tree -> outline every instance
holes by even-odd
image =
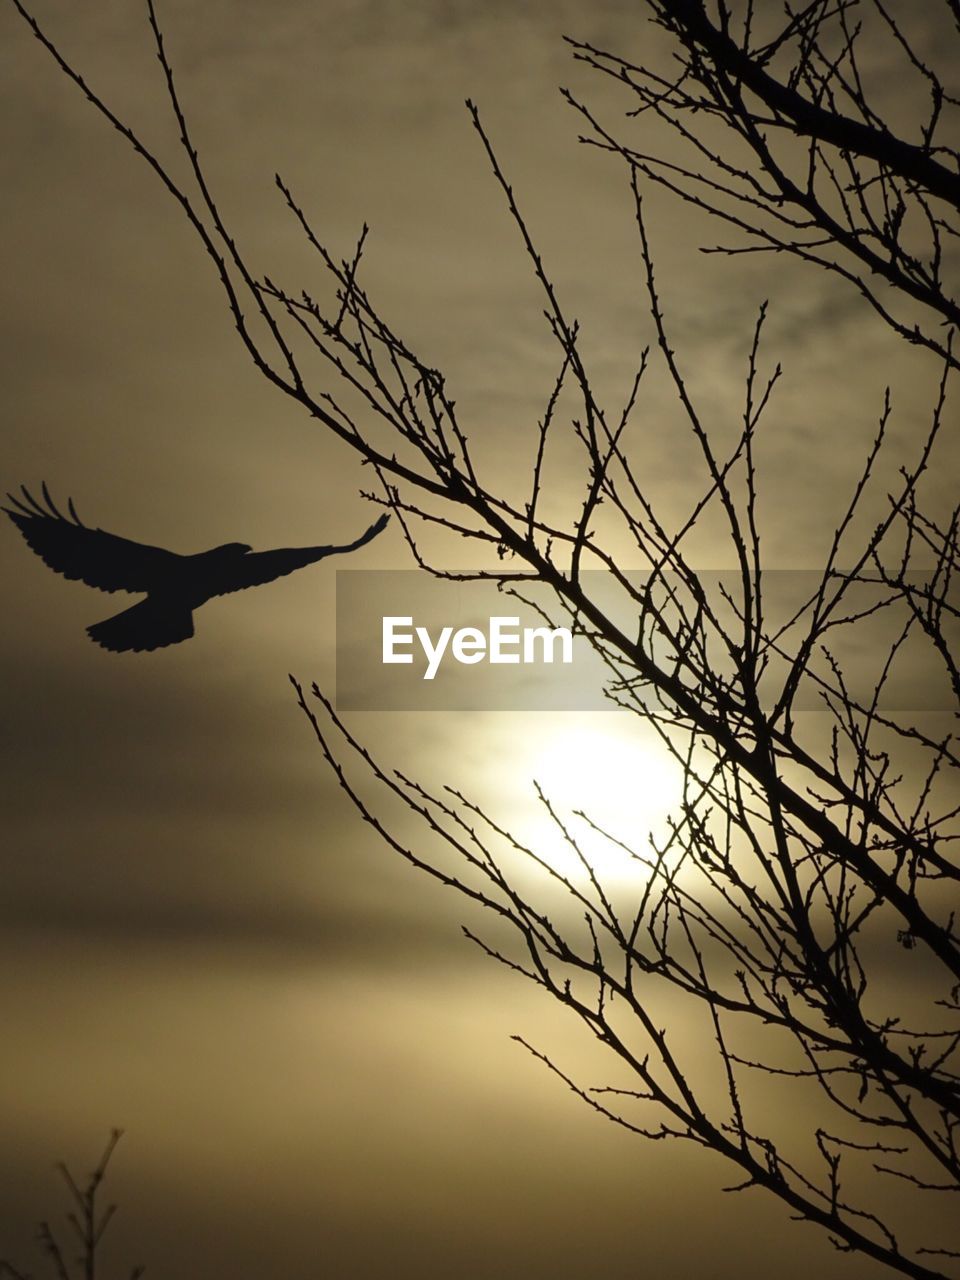
[[[490,930],[467,936],[567,1007],[617,1059],[629,1083],[591,1090],[542,1058],[590,1107],[642,1137],[685,1140],[720,1154],[737,1167],[738,1189],[760,1187],[849,1249],[915,1278],[947,1275],[957,1246],[915,1204],[948,1202],[960,1179],[957,1144],[960,947],[954,916],[958,753],[951,733],[888,707],[884,693],[920,649],[936,660],[942,705],[954,711],[960,691],[955,644],[958,511],[930,509],[925,484],[944,434],[958,304],[949,292],[960,208],[960,155],[940,141],[958,105],[908,21],[879,0],[818,0],[782,17],[704,0],[648,0],[647,9],[670,37],[677,60],[663,69],[574,42],[574,54],[621,84],[638,123],[612,130],[572,95],[588,141],[625,167],[653,336],[622,405],[612,411],[597,394],[578,323],[567,313],[474,103],[469,113],[542,293],[545,319],[557,348],[557,374],[529,440],[523,489],[495,487],[442,374],[403,341],[361,283],[366,228],[348,259],[335,257],[281,178],[280,193],[331,285],[326,301],[259,274],[234,241],[194,146],[152,0],[147,16],[192,180],[189,189],[80,76],[21,2],[11,0],[57,63],[151,167],[192,227],[218,276],[241,341],[260,374],[370,465],[379,485],[371,497],[396,513],[417,564],[442,577],[423,533],[470,540],[486,550],[490,566],[466,577],[498,582],[553,618],[565,615],[605,660],[611,701],[651,725],[683,776],[683,796],[665,841],[630,843],[646,877],[628,901],[604,883],[577,833],[604,823],[579,813],[579,829],[540,794],[576,861],[563,872],[461,792],[434,791],[376,761],[319,688],[294,687],[326,758],[360,813],[396,853],[488,912]],[[764,305],[748,345],[741,424],[732,443],[686,373],[662,304],[643,197],[654,183],[730,227],[740,239],[713,252],[791,254],[846,281],[896,333],[928,352],[931,387],[929,429],[901,464],[896,488],[877,493],[880,462],[891,452],[892,398],[878,394],[879,427],[810,593],[787,609],[777,602],[766,566],[759,443],[781,373],[763,370]],[[664,510],[645,484],[631,431],[655,367],[665,375],[700,462],[699,490],[684,513]],[[930,105],[894,126],[861,57],[885,37]],[[547,474],[565,430],[581,449],[577,505],[558,514]],[[697,570],[688,556],[692,532],[705,527],[724,537],[734,571],[718,580]],[[382,817],[377,788],[409,808],[425,829],[416,847]],[[819,1108],[808,1130],[766,1114],[778,1088]],[[864,696],[842,646],[861,636],[876,657]],[[911,990],[895,999],[882,979],[892,951],[910,966]],[[643,121],[653,117],[676,133],[678,150],[648,152]],[[592,590],[587,567],[604,568],[620,594],[614,608]],[[680,1015],[698,1021],[694,1042],[674,1033]],[[941,11],[960,29],[956,0]],[[641,560],[642,582],[623,566]],[[814,700],[819,718],[799,715]]]
[[[116,1204],[110,1204],[103,1211],[98,1211],[98,1196],[114,1151],[122,1135],[122,1130],[113,1130],[97,1165],[82,1185],[78,1184],[64,1162],[57,1163],[57,1170],[66,1186],[73,1206],[67,1217],[72,1232],[76,1238],[80,1253],[75,1258],[76,1270],[72,1266],[48,1221],[42,1221],[38,1226],[36,1236],[39,1249],[49,1262],[50,1273],[58,1280],[71,1280],[71,1275],[83,1280],[92,1280],[98,1271],[98,1262],[102,1260],[102,1242],[104,1234],[116,1210]],[[0,1259],[0,1274],[12,1280],[30,1280],[29,1276],[4,1259]],[[146,1269],[138,1264],[129,1271],[129,1280],[139,1280]]]

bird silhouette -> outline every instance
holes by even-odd
[[[7,494],[11,506],[2,508],[17,527],[30,548],[56,573],[106,592],[144,593],[146,598],[131,607],[85,629],[95,642],[109,651],[149,651],[181,642],[194,635],[193,611],[213,597],[265,584],[333,554],[350,552],[368,543],[384,529],[390,517],[385,513],[358,538],[349,544],[255,551],[245,543],[228,543],[196,554],[183,555],[83,525],[70,499],[67,517],[56,507],[45,484],[41,485],[45,507],[22,486],[22,498]]]

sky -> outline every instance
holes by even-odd
[[[0,860],[0,1181],[0,1256],[27,1258],[34,1220],[56,1212],[55,1160],[89,1168],[114,1125],[125,1129],[110,1181],[121,1212],[111,1231],[110,1262],[145,1261],[152,1276],[433,1277],[745,1276],[830,1274],[854,1279],[874,1273],[770,1205],[720,1192],[732,1180],[720,1162],[687,1150],[646,1146],[591,1114],[509,1037],[520,1033],[593,1081],[605,1063],[570,1020],[463,940],[464,905],[392,857],[340,794],[292,697],[287,674],[334,685],[335,561],[204,607],[190,643],[148,655],[108,655],[83,635],[113,601],[49,574],[10,528],[1,531],[4,839]],[[463,2],[168,0],[159,11],[186,107],[218,198],[246,252],[276,278],[309,282],[312,272],[272,182],[279,170],[338,255],[349,253],[364,220],[371,225],[367,280],[393,324],[444,370],[494,469],[514,467],[516,442],[540,413],[555,367],[535,288],[463,105],[474,98],[570,308],[580,316],[600,387],[621,395],[640,346],[649,341],[627,185],[616,163],[581,146],[562,83],[613,113],[613,90],[572,60],[563,33],[647,56],[663,41],[627,4]],[[77,96],[7,4],[0,11],[2,482],[72,497],[86,522],[183,552],[241,539],[259,548],[351,540],[373,518],[358,460],[261,381],[243,353],[207,262],[151,173]],[[768,264],[699,258],[702,223],[652,196],[651,225],[660,276],[694,386],[721,413],[735,404],[758,304],[772,294],[769,345],[787,369],[764,459],[773,496],[768,546],[776,568],[816,568],[881,408],[882,376],[895,386],[895,440],[907,451],[930,409],[929,367],[833,284],[787,263],[771,287]],[[484,711],[363,711],[351,722],[379,753],[415,775],[475,789],[521,825],[529,820],[530,778],[611,729],[603,717]],[[141,6],[119,0],[49,1],[35,10],[93,85],[176,166],[176,142]],[[688,455],[661,413],[656,386],[642,446],[646,476],[668,506],[686,494]],[[358,569],[412,568],[396,528],[356,554]],[[725,568],[707,537],[697,551],[705,568]],[[933,476],[934,497],[950,488],[949,471]],[[581,770],[601,805],[611,794]]]

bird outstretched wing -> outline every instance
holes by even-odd
[[[369,542],[385,528],[389,520],[389,515],[384,513],[359,537],[350,544],[281,549],[247,553],[228,566],[218,567],[217,589],[213,594],[222,595],[270,582],[329,556],[353,551]]]
[[[41,490],[45,506],[36,500],[26,488],[22,488],[22,498],[7,494],[11,506],[1,507],[20,531],[26,542],[47,566],[71,580],[78,580],[103,591],[148,592],[167,576],[182,557],[165,549],[143,544],[86,526],[80,521],[72,501],[68,500],[69,516],[65,516],[54,503],[44,483]]]

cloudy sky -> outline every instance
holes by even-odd
[[[730,1174],[705,1156],[644,1146],[593,1116],[509,1038],[518,1031],[593,1081],[605,1067],[569,1022],[462,940],[463,905],[392,858],[338,794],[291,695],[286,673],[333,686],[335,562],[205,607],[190,643],[150,655],[109,655],[88,642],[83,628],[109,614],[111,600],[49,574],[10,528],[2,530],[5,822],[1,864],[0,1255],[27,1256],[33,1220],[53,1210],[55,1158],[86,1169],[114,1125],[126,1128],[113,1179],[121,1208],[111,1257],[147,1262],[152,1276],[502,1277],[767,1274],[771,1254],[785,1279],[840,1265],[828,1242],[744,1197],[721,1196]],[[535,288],[462,103],[475,99],[570,308],[582,318],[599,386],[622,397],[637,350],[649,340],[627,184],[615,163],[576,144],[577,121],[556,90],[566,83],[612,113],[613,92],[572,61],[564,32],[641,56],[662,42],[628,4],[351,0],[214,0],[202,6],[168,0],[160,10],[185,103],[221,206],[258,270],[309,287],[312,271],[272,183],[279,170],[337,254],[348,254],[363,221],[371,225],[367,280],[389,318],[447,377],[489,455],[509,469],[514,444],[539,416],[555,367]],[[3,489],[45,482],[92,524],[184,552],[238,539],[262,547],[349,540],[372,519],[357,459],[263,383],[244,356],[208,265],[158,182],[61,77],[9,5],[0,12]],[[768,533],[773,564],[815,568],[881,407],[878,361],[897,390],[895,435],[907,449],[929,407],[929,368],[833,286],[799,271],[695,257],[703,227],[654,199],[650,217],[663,286],[695,387],[720,408],[734,404],[757,305],[772,294],[770,345],[787,368],[766,464],[779,509]],[[605,724],[566,714],[360,713],[356,730],[407,771],[477,791],[522,825],[531,771],[569,786],[561,761]],[[181,164],[143,12],[128,0],[45,1],[36,10],[90,81],[174,165]],[[651,411],[643,444],[645,473],[664,502],[683,496],[685,448]],[[357,568],[411,567],[394,527],[357,555]],[[872,1272],[845,1260],[844,1277]],[[708,544],[703,566],[724,567]]]

